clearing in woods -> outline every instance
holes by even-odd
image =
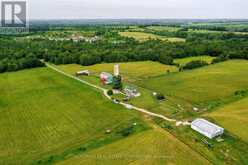
[[[145,41],[149,40],[150,39],[159,39],[164,41],[175,42],[185,42],[185,39],[181,38],[173,37],[169,37],[161,36],[149,33],[141,32],[119,32],[120,35],[124,37],[134,38],[135,39],[142,42]]]
[[[207,56],[196,56],[194,57],[189,57],[185,58],[177,59],[174,60],[174,63],[179,64],[181,66],[183,66],[188,63],[192,61],[199,60],[207,62],[208,64],[212,64],[211,63],[214,58],[215,57]]]

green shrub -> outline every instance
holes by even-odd
[[[164,100],[165,98],[165,96],[163,94],[159,93],[156,95],[156,98],[159,100]]]
[[[208,63],[204,61],[200,60],[195,60],[197,61],[192,61],[188,63],[184,66],[183,67],[184,70],[189,70],[202,67],[208,65]]]
[[[126,128],[125,128],[119,132],[123,137],[127,137],[128,136],[132,133],[134,132],[133,126],[131,126]]]
[[[122,77],[120,76],[114,76],[113,79],[113,89],[117,89],[118,90],[122,89],[123,85],[122,84]]]
[[[113,90],[108,90],[107,93],[110,97],[111,96],[113,95]]]
[[[212,64],[218,63],[221,62],[226,61],[230,58],[227,56],[222,55],[218,57],[217,57],[212,60]]]

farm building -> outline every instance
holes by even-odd
[[[90,72],[87,70],[83,70],[85,71],[80,71],[76,72],[76,76],[84,75],[89,76]]]
[[[140,94],[136,88],[130,86],[126,86],[124,89],[124,93],[128,96],[127,97],[131,98],[134,97],[139,97],[140,95]]]
[[[113,83],[113,75],[109,73],[104,72],[103,71],[100,75],[101,82],[106,85],[109,84]]]
[[[191,124],[191,128],[196,131],[205,136],[211,139],[215,137],[223,134],[224,133],[224,129],[204,119],[198,119],[194,120]]]

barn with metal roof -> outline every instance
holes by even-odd
[[[198,119],[194,120],[191,124],[191,128],[196,131],[207,137],[211,139],[215,137],[223,134],[224,132],[224,128],[222,128],[219,126],[217,126],[217,125],[210,122],[204,119]]]

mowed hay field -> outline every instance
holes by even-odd
[[[163,165],[168,164],[201,165],[199,164],[205,165],[210,164],[207,160],[184,144],[171,135],[165,131],[155,130],[150,130],[135,135],[126,139],[116,142],[104,147],[95,150],[81,155],[74,157],[57,164],[60,165],[124,165],[128,164],[147,165]]]
[[[234,96],[234,93],[239,90],[246,89],[248,88],[248,79],[247,75],[248,71],[248,61],[244,60],[233,60],[205,67],[193,70],[175,73],[164,75],[138,82],[137,83],[141,86],[157,92],[162,92],[163,94],[173,96],[187,101],[193,104],[198,105],[207,105],[211,102],[220,101]]]
[[[140,42],[146,41],[150,39],[158,39],[166,41],[164,40],[166,40],[170,42],[185,42],[185,39],[181,38],[173,37],[169,37],[161,36],[153,34],[142,32],[119,32],[120,35],[124,37],[127,37],[136,39],[138,41],[142,41]]]
[[[207,56],[197,56],[193,57],[190,57],[186,58],[176,59],[175,58],[174,63],[179,64],[181,66],[183,66],[188,63],[192,61],[200,60],[203,61],[207,62],[208,64],[212,64],[211,63],[214,58],[215,57]]]
[[[99,92],[94,89],[84,85],[76,81],[59,74],[47,68],[30,69],[13,73],[8,73],[0,74],[0,143],[0,164],[21,164],[26,165],[47,156],[62,152],[76,145],[83,144],[88,141],[93,139],[104,138],[106,129],[111,129],[115,130],[115,128],[134,121],[139,122],[139,116],[135,112],[131,112],[119,106],[112,103],[108,100]]]
[[[231,104],[225,106],[209,114],[207,114],[207,116],[212,118],[226,129],[235,135],[239,137],[244,141],[248,143],[248,133],[247,129],[248,123],[248,98],[246,98]]]
[[[120,69],[120,73],[123,77],[126,80],[133,81],[141,79],[159,75],[168,73],[167,72],[167,71],[174,72],[178,71],[177,67],[168,65],[164,65],[157,62],[147,61],[143,62],[135,62],[119,63]],[[106,72],[113,73],[114,65],[116,64],[112,63],[108,63],[104,64],[98,64],[90,66],[83,66],[75,64],[63,65],[56,66],[60,69],[70,74],[74,74],[78,71],[83,70],[88,70],[92,73],[96,75],[98,75],[102,72]]]

